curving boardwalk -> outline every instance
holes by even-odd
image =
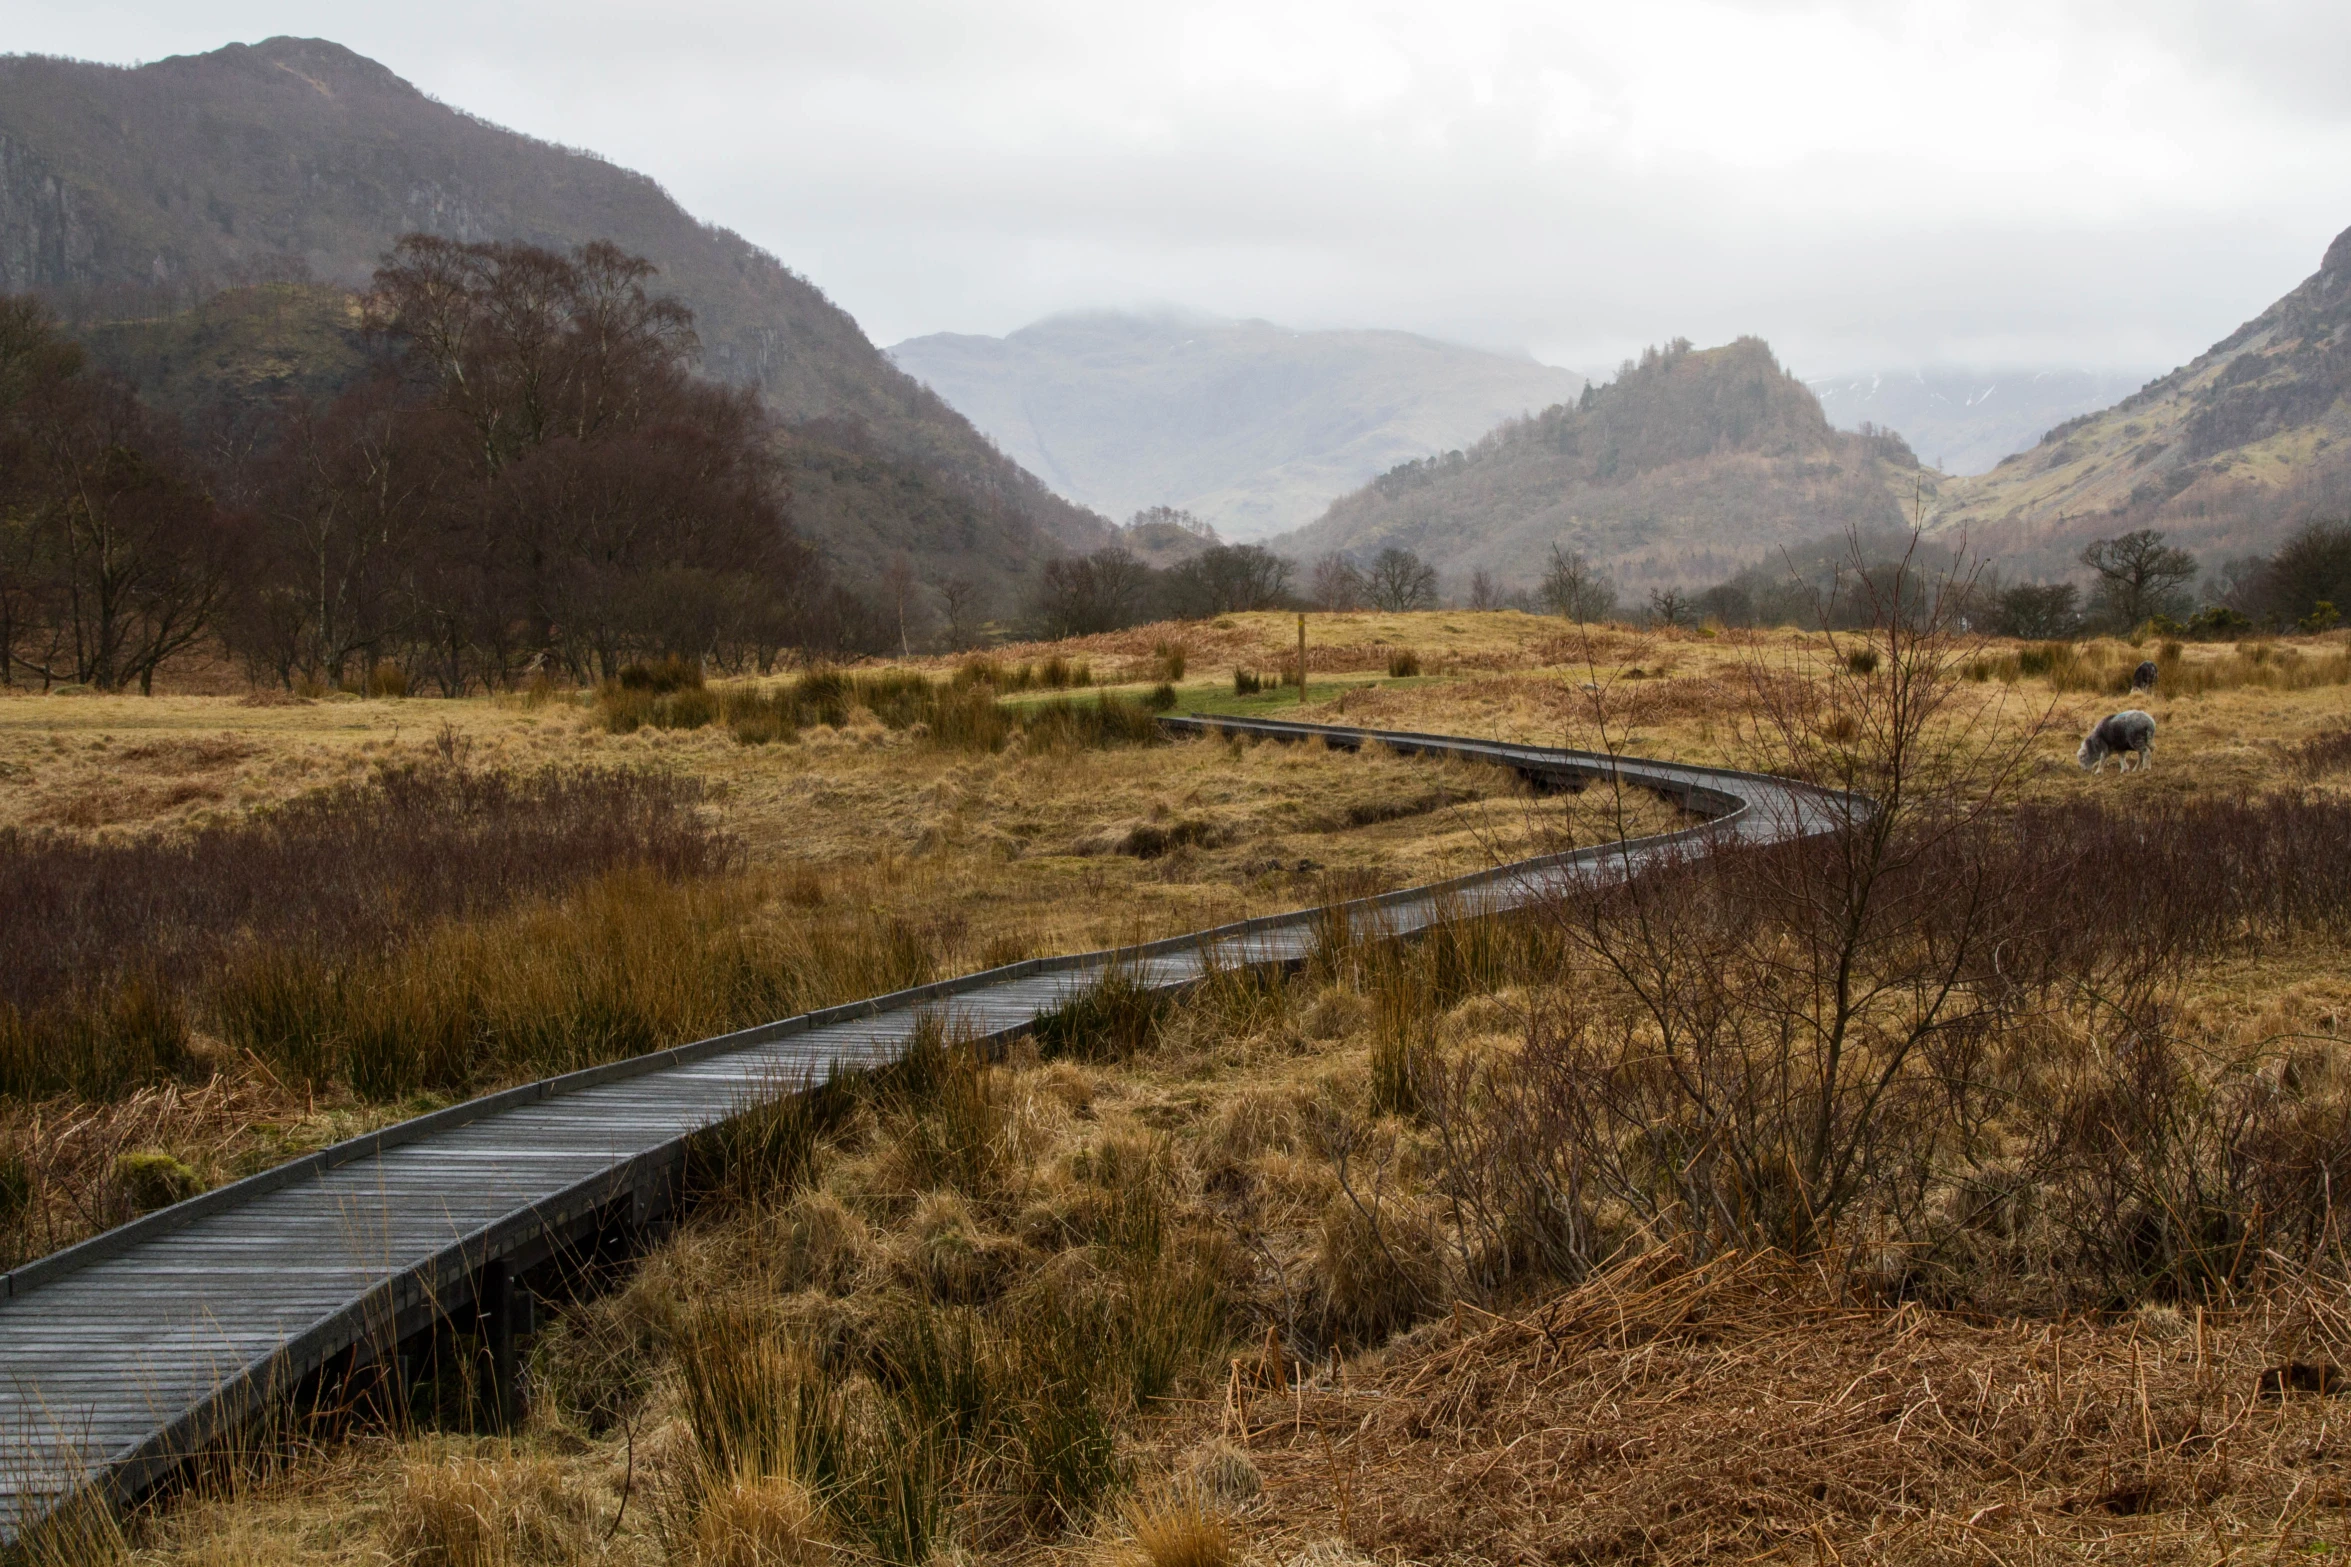
[[[154,1484],[195,1448],[250,1419],[307,1379],[388,1359],[438,1323],[495,1321],[502,1344],[514,1319],[516,1274],[640,1234],[674,1205],[688,1137],[723,1121],[754,1096],[893,1059],[926,1013],[992,1042],[1016,1038],[1118,965],[1146,988],[1183,988],[1213,969],[1299,963],[1311,955],[1325,911],[1310,908],[1132,948],[1025,962],[793,1018],[481,1098],[334,1147],[139,1220],[0,1277],[0,1544],[85,1485],[125,1499]],[[1491,762],[1559,787],[1609,779],[1664,794],[1706,820],[1695,828],[1520,863],[1338,907],[1406,935],[1446,918],[1529,905],[1581,879],[1621,875],[1688,842],[1781,840],[1833,827],[1849,807],[1843,798],[1782,779],[1645,760],[1446,737],[1253,720],[1163,719],[1170,731],[1363,745]]]

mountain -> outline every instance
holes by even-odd
[[[1928,465],[1948,474],[1973,475],[1988,471],[2006,456],[2027,449],[2055,424],[2106,406],[2146,383],[2149,372],[2100,372],[2052,368],[1995,370],[1937,367],[1806,378],[1833,426],[1852,431],[1866,424],[1899,432]]]
[[[2211,561],[2273,547],[2285,532],[2304,521],[2351,513],[2351,229],[2334,239],[2315,274],[2204,354],[2108,408],[2057,424],[2032,449],[2010,457],[1982,476],[1945,483],[1929,524],[1944,531],[1965,528],[1976,545],[2000,550],[2027,570],[2064,571],[2083,540],[2141,527],[2158,528]]]
[[[1577,394],[1583,378],[1539,363],[1389,331],[1296,331],[1267,322],[1170,313],[1102,313],[1056,315],[1002,338],[942,334],[907,340],[890,349],[892,360],[935,390],[1023,465],[1070,498],[1119,518],[1158,505],[1189,511],[1233,540],[1256,540],[1311,521],[1336,497],[1399,462],[1472,441],[1503,421]]]
[[[1100,544],[1106,524],[1049,492],[876,349],[848,315],[770,254],[685,212],[652,180],[591,155],[506,131],[431,99],[380,65],[329,41],[278,38],[127,68],[42,57],[0,57],[0,291],[42,293],[84,334],[121,321],[163,321],[140,352],[180,353],[166,338],[220,336],[222,321],[190,319],[224,285],[305,279],[342,290],[362,286],[397,235],[419,230],[465,240],[512,239],[560,248],[604,237],[657,263],[658,285],[694,309],[707,374],[756,387],[790,428],[799,522],[855,580],[903,548],[929,573],[963,572],[1006,591],[1043,555]]]
[[[1782,368],[1761,339],[1746,338],[1703,352],[1681,340],[1626,367],[1615,380],[1494,432],[1472,447],[1395,468],[1332,504],[1319,520],[1274,542],[1281,552],[1307,560],[1334,550],[1361,559],[1390,544],[1409,548],[1453,575],[1483,568],[1505,583],[1531,584],[1541,576],[1553,543],[1582,552],[1625,587],[1712,582],[1776,548],[1854,529],[1868,531],[1898,525],[1906,515],[1917,463],[1897,436],[1866,437],[1832,429],[1812,392]]]

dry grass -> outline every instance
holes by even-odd
[[[1234,1524],[1207,1489],[1195,1482],[1177,1482],[1154,1494],[1130,1502],[1120,1511],[1126,1537],[1109,1559],[1139,1567],[1235,1567],[1242,1553]]]
[[[745,873],[675,883],[630,873],[591,882],[572,895],[432,926],[393,946],[348,951],[297,940],[242,952],[245,918],[183,921],[171,945],[204,954],[202,994],[170,992],[156,1028],[113,1027],[92,1049],[128,1074],[113,1090],[143,1096],[118,1112],[98,1109],[85,1094],[0,1102],[0,1261],[21,1260],[132,1216],[140,1202],[114,1174],[121,1153],[161,1149],[214,1183],[465,1093],[1020,957],[1140,940],[1469,869],[1614,832],[1619,813],[1599,798],[1533,799],[1495,771],[1303,747],[1188,744],[1137,750],[946,754],[854,711],[790,744],[745,747],[720,731],[607,736],[581,710],[518,701],[323,702],[254,708],[210,698],[0,698],[0,766],[21,769],[25,788],[0,791],[0,809],[51,820],[64,799],[100,799],[140,769],[241,769],[238,797],[254,810],[363,795],[371,778],[437,768],[532,776],[567,763],[685,775],[716,835],[747,846]],[[234,812],[135,815],[108,805],[97,828],[44,827],[87,855],[138,863],[235,841],[249,818]],[[1672,809],[1642,796],[1625,822],[1636,833],[1673,820]],[[104,1041],[155,1035],[170,1049],[132,1063]],[[364,902],[371,910],[431,908],[407,895]],[[152,946],[118,942],[90,948],[115,956]]]
[[[615,1292],[569,1306],[535,1348],[530,1427],[486,1462],[552,1466],[545,1516],[584,1524],[532,1548],[568,1561],[1149,1560],[1156,1567],[1412,1560],[2256,1559],[2343,1538],[2344,1477],[2323,1395],[2256,1396],[2263,1369],[2350,1362],[2340,1291],[2266,1277],[2183,1308],[1994,1317],[1859,1297],[1872,1270],[1735,1258],[1694,1269],[1654,1257],[1567,1288],[1534,1270],[1495,1280],[1462,1243],[1425,1097],[1432,1065],[1509,1058],[1561,993],[1596,994],[1557,949],[1484,929],[1409,950],[1341,941],[1286,983],[1222,981],[1172,1009],[1102,1004],[993,1067],[940,1051],[811,1118],[770,1117],[721,1151],[701,1215]],[[1393,758],[1254,746],[949,756],[865,716],[760,746],[715,730],[605,735],[578,708],[446,703],[481,757],[518,765],[571,756],[692,771],[753,860],[739,882],[692,891],[718,911],[689,943],[762,953],[780,975],[920,914],[923,958],[940,969],[1173,928],[1424,876],[1610,822],[1604,798],[1528,803],[1499,780]],[[1751,761],[1759,681],[1801,692],[1844,651],[1787,633],[1571,636],[1532,616],[1317,617],[1307,717]],[[2105,699],[2023,675],[1965,685],[1954,722],[2012,725],[2033,744],[2032,799],[2116,804],[2303,785],[2308,740],[2341,730],[2339,687],[2248,684],[2157,695],[2159,766],[2125,781],[2083,778],[2070,751]],[[381,1561],[411,1550],[399,1506],[412,1467],[450,1464],[450,1438],[427,1433],[330,1444],[242,1485],[133,1520],[138,1547],[155,1560]],[[2169,1027],[2215,1063],[2247,1058],[2315,1103],[2351,1080],[2337,943],[2284,931],[2202,952],[2167,993]],[[1180,650],[1189,707],[1226,692],[1233,666],[1277,670],[1295,620],[1248,616],[1007,654],[1088,662],[1096,682],[1161,680]],[[318,776],[416,704],[326,702],[310,708],[186,708],[187,724],[258,748],[232,769],[313,753]],[[331,1095],[208,1110],[211,1125],[274,1115],[292,1138],[372,1107]],[[149,1116],[91,1148],[155,1146],[200,1169],[231,1158]],[[66,729],[63,750],[27,749],[43,799],[83,778],[88,733]],[[675,998],[661,955],[621,943],[631,984]],[[543,944],[591,900],[504,915]],[[2097,1041],[2085,1030],[2041,1075],[2095,1077]],[[792,995],[861,982],[858,956]],[[1394,649],[1417,653],[1421,677],[1385,676]]]
[[[1520,1562],[1847,1561],[2211,1561],[2235,1552],[2318,1551],[2340,1544],[2351,1499],[2351,1467],[2328,1439],[2339,1401],[2312,1392],[2264,1393],[2264,1374],[2285,1365],[2351,1360],[2351,1319],[2336,1292],[2283,1289],[2224,1321],[2160,1310],[2109,1321],[2004,1322],[1844,1303],[1816,1273],[1779,1258],[1732,1256],[1698,1269],[1654,1259],[1627,1263],[1537,1310],[1503,1319],[1467,1312],[1386,1356],[1298,1393],[1236,1394],[1221,1415],[1264,1473],[1267,1499],[1255,1533],[1269,1555],[1332,1536],[1377,1559]]]
[[[455,1452],[447,1456],[422,1455],[403,1465],[387,1531],[388,1542],[398,1558],[421,1567],[513,1567],[517,1564],[571,1562],[584,1554],[588,1511],[559,1466],[547,1459],[505,1454],[489,1456]]]

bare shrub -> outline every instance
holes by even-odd
[[[1980,850],[1981,826],[2005,803],[2024,745],[1987,727],[1941,723],[1961,651],[1952,630],[1964,584],[1921,582],[1908,562],[1885,585],[1876,628],[1826,669],[1817,698],[1793,702],[1780,672],[1758,666],[1748,740],[1760,763],[1831,787],[1813,836],[1767,849],[1714,845],[1559,904],[1555,928],[1610,983],[1607,1007],[1539,1013],[1521,1060],[1452,1076],[1444,1116],[1463,1171],[1506,1155],[1521,1169],[1464,1173],[1455,1180],[1490,1274],[1529,1254],[1576,1269],[1592,1263],[1598,1212],[1698,1256],[1757,1245],[1809,1250],[1831,1243],[1852,1212],[1897,1201],[1939,1111],[1928,1062],[1990,1024],[1999,1000],[1967,984],[2015,903],[2017,866]],[[1501,1118],[1490,1133],[1466,1127],[1484,1106]]]
[[[2168,1024],[2164,999],[2195,961],[2309,933],[2339,934],[2351,908],[2351,804],[2311,795],[2153,801],[2125,816],[2090,804],[2020,805],[2010,794],[2031,729],[1944,720],[1964,653],[1944,628],[1944,592],[1897,589],[1871,640],[1879,659],[1838,658],[1812,702],[1784,704],[1785,681],[1757,681],[1757,760],[1833,787],[1823,833],[1779,846],[1713,845],[1561,901],[1550,922],[1575,958],[1571,985],[1538,998],[1520,1051],[1450,1059],[1421,1079],[1453,1254],[1466,1285],[1491,1291],[1523,1276],[1581,1278],[1623,1247],[1665,1246],[1694,1259],[1765,1247],[1823,1256],[1869,1287],[1980,1301],[2169,1299],[2241,1289],[2260,1267],[2345,1261],[2331,1191],[2351,1167],[2351,1101],[2328,1081],[2293,1084],[2258,1060],[2214,1059]]]
[[[2054,1235],[2048,1265],[2081,1278],[2084,1293],[2101,1305],[2226,1298],[2283,1262],[2290,1268],[2351,1257],[2334,1193],[2351,1180],[2351,1095],[2338,1084],[2299,1081],[2290,1057],[2283,1070],[2264,1073],[2247,1062],[2212,1062],[2179,1035],[2156,997],[2142,995],[2098,1006],[2083,1069],[2064,1074],[2042,1113],[2029,1119],[2034,1142],[2021,1167],[2031,1184],[2025,1196]]]

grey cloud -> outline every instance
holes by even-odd
[[[808,4],[414,4],[401,8],[262,0],[134,0],[105,7],[18,0],[5,44],[106,58],[147,58],[285,31],[331,35],[472,112],[645,169],[695,210],[771,248],[856,313],[879,342],[942,330],[1002,332],[1056,309],[1166,301],[1308,325],[1389,325],[1588,366],[1677,333],[1708,342],[1756,331],[1807,373],[1948,360],[2137,367],[2185,359],[2306,274],[2351,213],[2350,15],[2329,4],[1981,0],[1965,7],[1758,0],[1713,4],[1182,4],[1126,8],[1065,0]]]

